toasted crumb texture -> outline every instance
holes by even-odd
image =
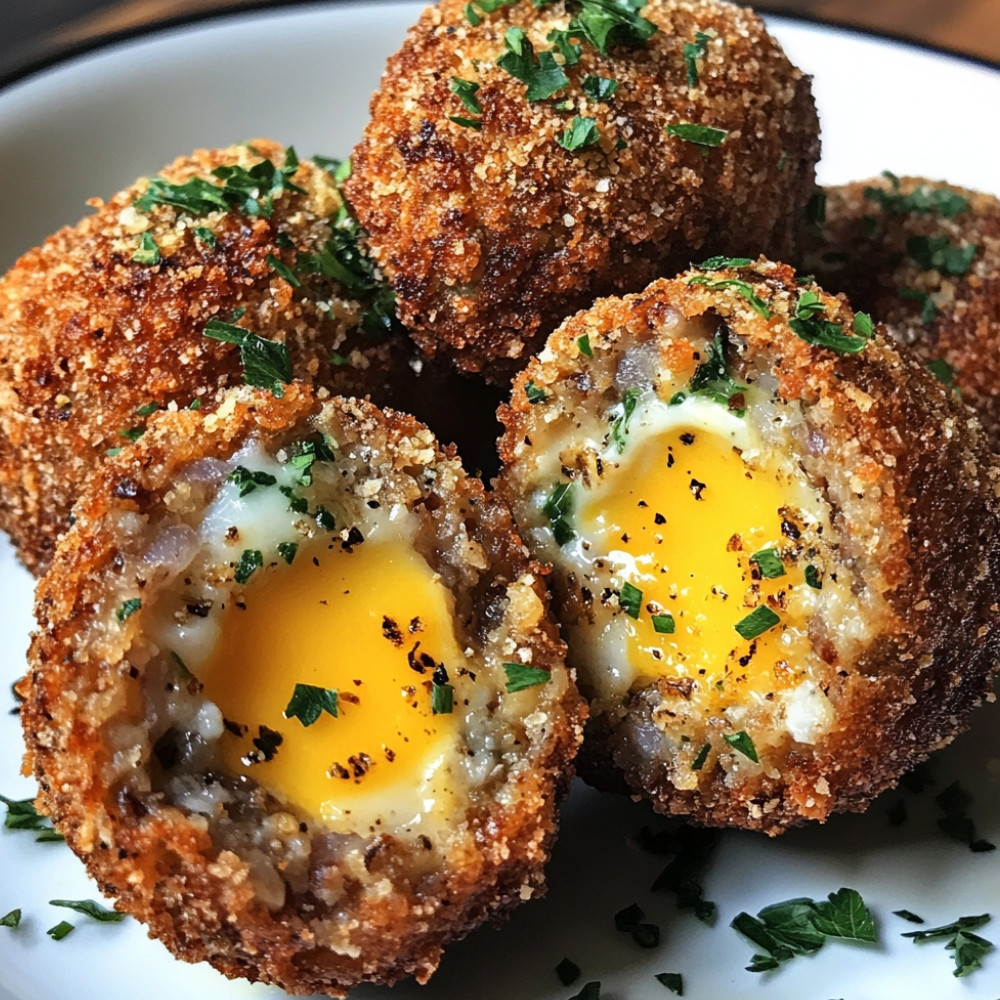
[[[357,329],[368,303],[308,263],[324,254],[341,201],[332,176],[309,160],[295,166],[282,146],[262,139],[249,145],[198,151],[167,166],[158,178],[188,190],[199,183],[217,197],[226,181],[213,171],[236,171],[234,185],[255,171],[256,193],[239,202],[136,205],[157,181],[145,177],[107,202],[93,201],[94,213],[26,253],[0,281],[0,527],[12,536],[22,561],[36,574],[44,569],[87,474],[108,450],[126,446],[145,427],[149,412],[159,408],[214,407],[219,392],[244,380],[239,346],[203,336],[210,320],[234,323],[263,338],[287,344],[293,374],[335,391],[386,399],[395,374],[405,370],[414,353],[405,337],[385,339]]]
[[[687,273],[622,299],[606,299],[563,323],[515,382],[510,404],[501,409],[503,470],[497,484],[537,557],[552,561],[557,608],[591,713],[581,772],[603,786],[625,785],[659,809],[711,825],[732,825],[775,833],[841,810],[861,810],[905,772],[966,727],[971,709],[989,695],[998,652],[998,469],[976,420],[923,366],[839,298],[797,278],[789,267],[763,261]],[[720,551],[709,549],[712,492],[728,460],[739,483],[751,483],[723,520]],[[701,605],[687,581],[705,565],[737,565],[744,575],[726,590],[706,586]],[[708,433],[733,443],[709,463],[695,457]],[[737,533],[756,520],[764,526],[748,547]],[[641,467],[644,444],[656,433],[654,466]],[[684,476],[669,503],[657,484]],[[756,510],[754,496],[777,490],[771,508]],[[721,651],[713,661],[700,652],[714,642]],[[662,573],[674,589],[656,591]]]
[[[710,253],[766,253],[787,260],[793,249],[794,225],[808,199],[819,148],[817,118],[808,81],[788,60],[753,12],[718,0],[651,0],[634,16],[657,29],[645,42],[618,25],[605,43],[606,55],[580,33],[577,4],[516,2],[470,20],[463,0],[444,0],[427,9],[385,71],[344,192],[369,236],[369,248],[396,292],[400,317],[426,352],[450,355],[461,368],[498,378],[515,370],[565,316],[604,294],[639,290],[655,277],[673,273]],[[568,82],[546,99],[528,100],[523,79],[544,60],[549,71],[564,74]],[[668,133],[666,127],[704,126],[727,133],[715,148]],[[569,150],[562,144],[575,123],[595,140]],[[465,99],[452,88],[477,88]],[[522,69],[510,46],[519,48]]]
[[[803,242],[807,252],[803,267],[828,288],[843,292],[860,308],[870,310],[886,327],[895,340],[912,348],[946,384],[954,386],[979,415],[994,451],[1000,450],[1000,244],[1000,201],[990,195],[918,177],[897,177],[889,175],[825,189],[825,218],[818,224],[807,228]]]
[[[25,770],[39,779],[39,803],[118,909],[135,915],[182,960],[208,962],[226,975],[278,985],[290,993],[341,996],[359,982],[390,984],[409,975],[426,982],[447,943],[544,891],[543,872],[582,731],[583,706],[563,660],[564,647],[550,618],[541,568],[529,559],[506,508],[486,493],[416,419],[340,397],[319,406],[305,387],[289,385],[283,398],[243,387],[225,395],[217,412],[158,413],[134,449],[103,464],[76,508],[76,522],[61,542],[37,598],[38,631],[33,640],[21,712],[28,749]],[[221,562],[214,556],[237,528],[216,537],[209,514],[241,482],[240,500],[223,509],[234,518],[257,502],[298,539],[298,556],[271,559],[269,543],[255,572],[264,579],[313,571],[335,548],[349,560],[372,541],[358,529],[362,516],[414,527],[413,546],[453,601],[453,641],[464,659],[434,667],[434,685],[448,681],[455,695],[446,759],[445,805],[402,822],[383,804],[378,821],[331,820],[258,781],[250,767],[234,770],[219,745],[235,725],[207,696],[207,689],[164,637],[180,643],[232,601],[239,616],[263,607],[237,553]],[[359,679],[342,692],[339,725],[365,702],[368,665],[357,665]],[[539,674],[533,687],[507,691],[505,661],[530,665]],[[283,496],[307,506],[298,520],[260,469],[271,467],[297,485]],[[350,657],[355,637],[331,636],[324,641],[332,659]],[[298,657],[295,643],[268,671],[286,671],[290,693]],[[411,665],[416,700],[433,686],[416,654]],[[286,745],[301,722],[286,714],[281,724]],[[257,461],[254,487],[240,464]],[[265,753],[285,753],[280,734],[277,739]],[[385,640],[403,640],[384,622]]]

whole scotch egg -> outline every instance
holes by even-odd
[[[976,421],[917,360],[899,352],[867,317],[777,263],[718,259],[624,299],[606,299],[565,322],[515,382],[510,404],[501,409],[503,470],[497,482],[537,558],[552,562],[556,607],[591,715],[580,769],[590,780],[647,797],[657,809],[708,824],[749,827],[770,833],[841,810],[857,810],[964,727],[970,711],[988,693],[997,658],[998,471]]]
[[[251,388],[231,391],[215,413],[161,413],[131,453],[107,461],[76,508],[77,517],[40,586],[22,717],[28,748],[26,770],[39,779],[39,803],[118,908],[135,915],[181,959],[208,962],[227,975],[276,984],[291,993],[341,995],[358,983],[430,977],[446,943],[545,890],[543,870],[582,729],[582,710],[547,603],[540,568],[529,559],[506,511],[414,419],[345,398],[317,404],[305,388],[292,384],[281,399]]]

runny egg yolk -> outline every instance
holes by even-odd
[[[811,651],[805,622],[809,588],[803,578],[807,563],[795,543],[801,531],[789,499],[802,487],[778,463],[765,461],[751,469],[731,440],[700,425],[679,423],[635,438],[629,443],[618,469],[608,470],[600,485],[588,494],[577,516],[580,532],[591,541],[591,557],[598,547],[614,576],[625,581],[617,600],[625,612],[629,666],[636,677],[675,680],[677,694],[705,699],[712,705],[739,703],[744,691],[766,695],[799,682]]]
[[[464,659],[453,635],[451,595],[419,554],[403,541],[368,541],[348,549],[337,546],[300,551],[293,564],[259,572],[239,598],[221,612],[221,637],[210,660],[197,671],[207,696],[218,705],[224,717],[223,756],[230,773],[250,775],[260,786],[311,813],[333,821],[355,811],[367,816],[382,798],[389,802],[402,790],[404,799],[432,795],[426,787],[447,751],[455,730],[455,714],[432,712],[432,690],[438,665],[453,674]],[[285,717],[297,684],[337,692],[335,716],[326,710],[307,726],[298,716]],[[438,683],[450,680],[438,670]]]

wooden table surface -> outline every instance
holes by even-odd
[[[777,11],[802,14],[816,19],[899,35],[950,49],[1000,64],[1000,0],[764,0],[761,6]],[[106,0],[106,5],[59,28],[54,36],[61,42],[76,42],[98,34],[130,28],[153,21],[191,14],[207,8],[240,7],[248,0]]]

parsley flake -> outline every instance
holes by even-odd
[[[10,911],[0,918],[0,927],[17,928],[20,924],[22,913],[21,909],[17,908]]]
[[[651,615],[651,619],[655,632],[661,634],[671,634],[675,633],[676,627],[675,621],[672,615],[668,612],[656,614]]]
[[[601,990],[601,985],[600,981],[592,981],[585,984],[578,994],[577,994],[569,1000],[600,1000]]]
[[[760,605],[751,613],[735,624],[735,629],[744,639],[751,640],[763,634],[778,624],[780,620],[779,616],[766,605]]]
[[[617,80],[588,74],[583,80],[581,86],[585,94],[593,100],[603,104],[609,102],[617,90],[619,85]]]
[[[931,294],[922,289],[904,287],[897,289],[900,298],[921,303],[920,322],[925,325],[932,323],[939,316],[939,310]]]
[[[525,387],[525,394],[530,404],[536,404],[544,402],[548,399],[548,394],[536,385],[533,380],[529,380]]]
[[[133,254],[131,258],[132,262],[144,265],[152,266],[157,264],[161,261],[161,256],[159,248],[152,234],[148,232],[144,232],[141,237],[139,246]]]
[[[568,127],[556,137],[558,144],[568,151],[576,151],[594,145],[600,141],[601,135],[597,122],[592,118],[576,115]]]
[[[699,921],[709,926],[714,925],[717,917],[717,905],[704,897],[703,880],[720,838],[719,830],[697,828],[684,825],[656,840],[655,844],[648,845],[657,853],[672,854],[673,858],[659,874],[650,887],[652,892],[665,891],[675,894],[677,907],[681,909],[690,909]],[[702,750],[707,758],[707,747]]]
[[[714,256],[697,265],[697,270],[712,271],[731,268],[736,269],[749,266],[753,263],[752,259],[743,257],[739,258],[735,257]]]
[[[450,91],[458,96],[466,110],[479,116],[483,113],[483,109],[476,95],[481,85],[477,82],[469,81],[456,77],[452,77],[449,86]]]
[[[436,715],[443,714],[450,714],[453,712],[454,700],[454,689],[452,685],[447,683],[440,683],[433,681],[431,687],[431,704],[432,714]]]
[[[227,482],[233,482],[238,486],[240,498],[244,497],[253,492],[259,487],[265,487],[275,485],[277,481],[276,477],[266,472],[251,470],[241,465],[237,465],[227,478]]]
[[[506,677],[506,690],[510,693],[514,693],[530,687],[546,683],[552,678],[548,670],[524,664],[513,662],[507,662],[502,664]]]
[[[526,84],[526,100],[535,102],[547,99],[569,84],[569,79],[556,61],[554,53],[545,49],[537,55],[525,31],[518,27],[507,28],[504,39],[505,51],[497,60],[497,64],[515,78]]]
[[[740,753],[755,763],[759,763],[759,757],[752,739],[744,729],[734,734],[723,734],[724,741]]]
[[[701,771],[703,768],[706,762],[711,749],[710,744],[706,743],[701,748],[690,766],[692,771]]]
[[[542,508],[542,512],[549,520],[554,539],[560,547],[566,544],[575,537],[575,532],[571,526],[569,519],[573,511],[573,502],[572,483],[565,483],[556,486],[546,500]]]
[[[74,931],[74,925],[66,921],[60,921],[58,924],[48,929],[45,933],[56,941],[60,941]]]
[[[208,338],[234,344],[239,348],[245,384],[270,390],[275,397],[280,398],[284,395],[283,385],[291,383],[293,376],[289,352],[286,343],[272,341],[241,327],[212,318],[202,333]]]
[[[726,139],[729,134],[728,130],[686,122],[684,123],[673,123],[665,126],[665,130],[668,135],[699,146],[713,148],[720,146]]]
[[[713,290],[731,287],[735,289],[737,293],[747,301],[754,310],[766,320],[772,316],[770,310],[764,301],[758,296],[750,283],[739,279],[713,279],[703,275],[697,275],[687,280],[690,285],[702,285]]]
[[[578,37],[592,45],[603,55],[608,56],[610,46],[617,45],[636,48],[643,46],[658,30],[657,26],[638,12],[646,5],[646,0],[580,0],[578,11],[571,20],[567,31],[568,35]]]
[[[693,394],[702,395],[732,410],[738,416],[742,417],[746,409],[739,405],[748,387],[736,383],[731,375],[725,354],[726,343],[723,333],[719,332],[708,346],[708,358],[696,368],[688,387]]]
[[[813,589],[822,590],[822,577],[819,571],[815,565],[810,564],[805,567],[804,575],[806,584]]]
[[[296,683],[292,696],[283,713],[287,719],[298,718],[304,727],[308,727],[316,723],[324,712],[336,719],[339,715],[339,696],[337,690],[306,684]]]
[[[252,550],[248,549],[243,551],[239,560],[235,568],[234,577],[235,582],[241,585],[246,583],[255,572],[263,566],[263,558],[261,550]]]
[[[854,354],[864,349],[875,332],[874,323],[868,314],[861,312],[855,313],[851,332],[847,332],[842,324],[824,318],[817,307],[817,296],[807,291],[802,294],[796,306],[796,314],[788,320],[790,327],[797,336],[808,344],[827,348],[841,354]]]
[[[454,123],[466,128],[470,128],[478,131],[482,129],[482,120],[459,115],[449,115],[448,119]]]
[[[946,218],[952,218],[970,209],[970,202],[957,192],[946,187],[933,188],[927,185],[921,185],[905,196],[900,193],[900,178],[888,171],[882,173],[890,182],[892,190],[888,191],[873,186],[865,187],[863,194],[864,198],[880,205],[884,212],[895,214],[936,214]]]
[[[63,836],[54,830],[48,817],[41,814],[37,811],[33,799],[15,800],[0,795],[0,800],[7,808],[7,813],[4,824],[5,829],[37,832],[36,842],[62,842]]]
[[[577,341],[577,345],[580,352],[582,354],[586,357],[591,359],[594,357],[592,348],[588,334],[583,334]]]
[[[618,596],[619,607],[630,617],[634,619],[638,619],[640,614],[643,595],[642,590],[629,583],[629,582],[624,583]]]
[[[571,985],[579,978],[581,971],[578,965],[568,958],[563,958],[555,968],[556,974],[563,986],[567,986]]]
[[[613,417],[611,423],[611,438],[620,454],[624,452],[629,424],[634,413],[641,393],[640,389],[632,388],[624,393],[621,403],[612,408]]]
[[[116,617],[119,623],[123,623],[141,608],[142,603],[141,598],[130,598],[121,603],[116,610]]]
[[[49,901],[50,905],[67,908],[87,916],[99,922],[106,923],[118,923],[126,919],[127,914],[105,907],[92,899],[76,900],[54,899]]]
[[[674,994],[679,996],[683,996],[683,979],[681,973],[660,973],[655,975],[655,979]]]
[[[716,32],[713,30],[708,32],[696,31],[694,41],[686,43],[683,47],[682,54],[685,63],[687,75],[687,83],[690,88],[698,87],[699,82],[698,61],[706,57],[708,52],[708,43],[716,36]]]
[[[279,556],[289,565],[294,561],[298,548],[298,544],[294,542],[282,542],[277,545],[277,551]]]
[[[977,252],[980,248],[978,244],[954,245],[945,235],[911,236],[907,239],[907,253],[922,270],[934,270],[946,275],[961,276],[967,273]]]
[[[785,569],[780,554],[777,549],[769,548],[756,552],[750,556],[750,561],[756,564],[762,578],[769,579],[778,578],[785,575]]]
[[[981,959],[995,948],[993,943],[971,932],[987,923],[991,918],[990,913],[976,916],[968,916],[962,917],[950,924],[934,928],[903,933],[901,936],[912,939],[916,943],[946,939],[945,946],[946,950],[952,951],[955,964],[953,974],[956,978],[966,976],[982,967]]]

